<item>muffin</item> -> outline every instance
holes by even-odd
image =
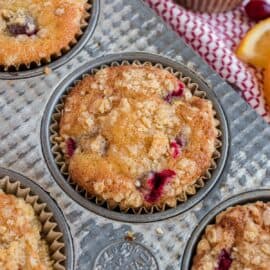
[[[231,207],[226,210],[217,216],[215,224],[207,226],[204,234],[197,247],[197,252],[194,258],[192,270],[237,270],[241,269],[256,270],[268,270],[270,265],[270,203],[257,202],[248,204]]]
[[[34,211],[33,207],[21,198],[17,198],[13,195],[8,195],[0,191],[0,269],[5,270],[21,270],[19,269],[28,270],[53,270],[52,263],[49,254],[49,249],[47,244],[41,237],[41,224]]]
[[[0,65],[6,69],[12,67],[18,68],[22,65],[28,66],[32,63],[40,64],[40,62],[50,62],[51,57],[58,57],[64,52],[69,50],[70,46],[74,45],[77,41],[78,36],[82,34],[81,28],[87,24],[85,20],[88,15],[87,10],[89,7],[86,0],[78,0],[74,1],[66,0],[48,0],[44,1],[36,0],[14,0],[12,1],[0,0]]]
[[[210,13],[217,12],[225,12],[233,9],[240,5],[244,1],[242,0],[175,0],[176,3],[184,6],[185,8],[190,9],[193,11],[202,12],[206,12]]]
[[[162,208],[166,205],[173,207],[177,205],[177,199],[207,173],[213,162],[213,155],[216,149],[216,142],[218,135],[217,126],[218,122],[215,118],[215,112],[210,101],[193,95],[183,82],[167,70],[151,66],[139,65],[127,65],[103,68],[92,75],[88,75],[75,85],[66,96],[59,127],[59,133],[63,141],[61,148],[65,155],[69,175],[74,182],[87,191],[91,195],[108,203],[111,207],[118,206],[122,209],[151,208],[153,205]]]

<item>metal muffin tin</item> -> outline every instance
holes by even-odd
[[[211,210],[206,215],[200,222],[196,228],[191,235],[190,239],[189,239],[182,257],[182,260],[180,270],[190,270],[192,266],[192,262],[193,258],[196,253],[196,249],[197,245],[203,234],[208,224],[209,225],[215,223],[215,217],[221,212],[232,206],[241,205],[258,201],[269,202],[270,200],[270,189],[256,189],[258,190],[249,191],[242,193],[236,195],[227,199]]]
[[[99,17],[100,11],[100,0],[88,0],[89,4],[91,4],[90,17],[88,22],[88,26],[84,30],[82,35],[74,46],[72,46],[70,50],[54,60],[47,64],[41,64],[40,66],[33,68],[23,70],[13,71],[0,71],[0,79],[5,79],[9,80],[22,79],[28,78],[40,75],[44,73],[44,67],[48,67],[53,70],[55,70],[69,61],[77,55],[89,41],[93,34],[97,25]]]
[[[9,177],[11,182],[19,181],[22,187],[26,188],[30,188],[32,193],[38,195],[39,199],[47,205],[49,210],[53,213],[53,217],[63,235],[64,245],[65,243],[64,253],[66,257],[65,264],[65,270],[74,270],[74,251],[73,242],[70,231],[69,227],[62,212],[55,201],[51,197],[49,193],[48,193],[38,185],[31,180],[20,174],[16,172],[0,167],[0,178],[7,176]]]
[[[126,222],[151,222],[164,219],[175,216],[182,213],[192,207],[206,196],[220,178],[226,163],[229,145],[229,135],[227,123],[223,110],[214,93],[204,81],[188,68],[182,64],[161,56],[147,53],[137,52],[126,53],[107,55],[85,64],[69,75],[58,84],[45,109],[41,127],[41,140],[42,148],[45,160],[54,178],[59,185],[70,197],[87,209],[105,217]],[[220,129],[222,133],[221,142],[222,140],[222,146],[220,150],[221,156],[217,161],[217,168],[211,172],[213,177],[206,181],[204,187],[197,190],[196,194],[188,197],[187,201],[180,204],[173,208],[156,213],[146,214],[130,214],[108,209],[98,205],[79,194],[67,181],[58,168],[51,150],[50,135],[51,137],[50,127],[52,120],[52,115],[55,111],[55,107],[61,98],[77,81],[82,79],[83,75],[91,73],[91,70],[98,69],[104,65],[109,65],[114,62],[118,62],[127,61],[131,63],[134,59],[143,62],[150,62],[154,64],[159,63],[166,67],[170,67],[177,71],[181,72],[183,76],[190,77],[192,82],[197,83],[200,90],[206,93],[206,98],[211,101],[217,114],[217,118],[220,122]]]

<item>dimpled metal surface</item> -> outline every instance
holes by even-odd
[[[239,96],[234,90],[224,82],[172,31],[144,4],[138,0],[102,0],[100,19],[93,37],[84,49],[76,57],[60,68],[48,75],[22,80],[0,82],[0,120],[1,124],[0,141],[0,165],[21,172],[45,188],[57,202],[63,211],[70,226],[75,246],[76,269],[85,270],[93,269],[95,260],[99,253],[107,246],[123,239],[127,231],[134,231],[137,242],[143,244],[155,257],[160,269],[169,270],[180,268],[180,260],[185,244],[194,228],[205,213],[223,199],[231,195],[252,187],[267,187],[270,183],[270,164],[269,160],[270,152],[270,128]],[[59,188],[52,178],[43,159],[40,142],[40,127],[41,119],[46,103],[56,86],[66,75],[75,70],[84,63],[97,57],[108,53],[137,50],[161,54],[177,61],[181,61],[200,74],[212,87],[224,109],[229,122],[231,141],[229,163],[221,182],[202,202],[184,214],[162,221],[143,224],[135,224],[112,221],[94,214],[75,203]],[[158,228],[162,228],[163,234],[157,233]]]

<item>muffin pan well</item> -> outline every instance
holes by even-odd
[[[88,209],[109,218],[130,222],[149,222],[167,218],[182,213],[200,201],[211,189],[220,178],[226,162],[229,144],[229,139],[227,123],[222,109],[215,95],[203,81],[193,72],[186,67],[169,59],[156,55],[136,52],[138,53],[125,53],[105,56],[88,63],[81,67],[73,73],[65,78],[58,86],[48,103],[43,116],[41,130],[41,138],[43,151],[46,162],[54,178],[67,194],[79,203]],[[186,199],[179,202],[177,206],[173,208],[163,209],[159,211],[153,207],[151,211],[146,211],[144,208],[139,211],[129,211],[125,214],[117,208],[111,211],[105,202],[101,202],[97,198],[93,198],[69,179],[68,173],[65,167],[56,138],[58,137],[58,120],[61,113],[60,109],[63,105],[63,97],[75,83],[87,74],[91,74],[105,66],[125,65],[129,65],[135,62],[138,64],[148,63],[154,65],[159,66],[165,69],[171,68],[171,72],[177,72],[181,73],[182,80],[190,85],[194,84],[198,84],[198,91],[206,95],[205,98],[211,101],[216,112],[216,117],[220,123],[218,127],[221,134],[219,141],[218,155],[215,159],[215,168],[210,169],[210,179],[204,180],[204,186],[200,187],[203,184],[198,179],[196,194],[188,196],[184,195]]]

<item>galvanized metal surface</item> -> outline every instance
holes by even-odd
[[[102,0],[100,20],[93,38],[83,51],[75,58],[49,75],[22,80],[0,82],[0,121],[1,125],[0,138],[0,166],[7,167],[24,174],[42,186],[56,200],[63,211],[70,226],[75,245],[76,269],[85,270],[93,269],[94,262],[99,253],[107,246],[122,239],[128,230],[135,232],[136,241],[143,244],[155,257],[159,265],[159,269],[166,270],[179,269],[181,256],[185,245],[192,231],[202,217],[209,209],[228,196],[244,190],[247,188],[269,186],[270,182],[270,147],[268,143],[270,139],[270,130],[268,125],[224,82],[172,31],[165,26],[162,21],[139,0]],[[43,159],[40,141],[40,124],[45,105],[57,84],[69,73],[75,70],[82,64],[98,56],[113,52],[133,51],[139,50],[162,54],[191,67],[210,83],[224,109],[229,122],[231,141],[230,162],[220,184],[198,205],[184,214],[162,221],[144,224],[128,224],[107,219],[90,212],[73,201],[56,185],[47,168]],[[164,233],[159,235],[156,231],[160,227]]]

